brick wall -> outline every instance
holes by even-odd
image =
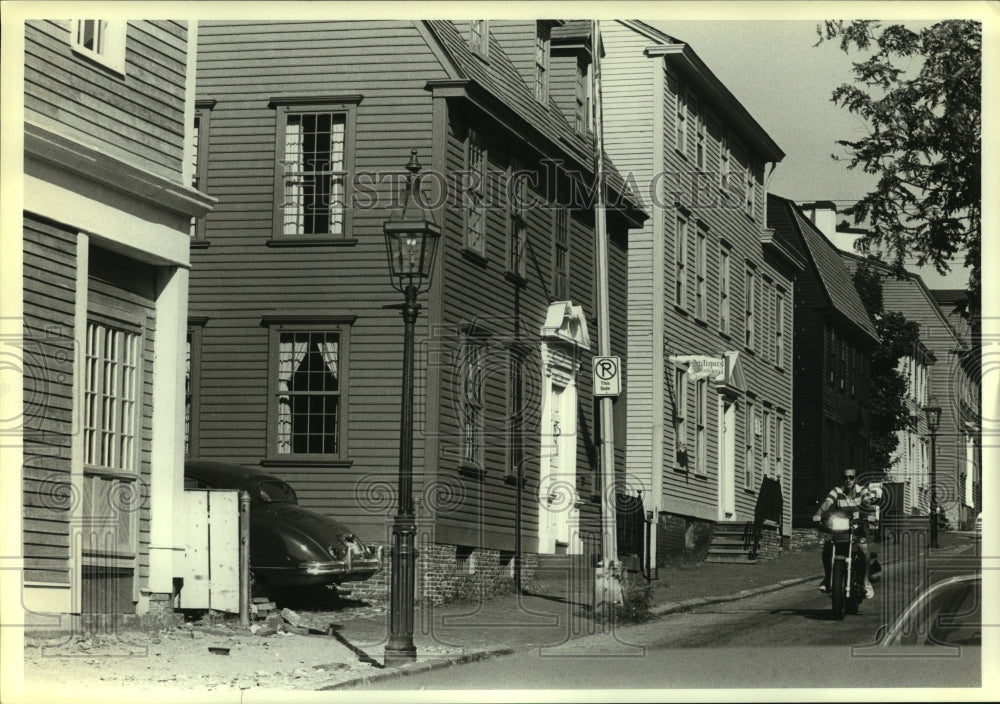
[[[511,591],[513,587],[513,553],[496,550],[444,544],[424,544],[418,548],[416,587],[416,601],[438,604],[459,600],[473,600]],[[385,545],[385,568],[367,581],[344,583],[341,591],[350,590],[350,598],[376,602],[387,602],[391,575],[390,546]],[[532,578],[538,563],[537,553],[522,554],[522,582],[528,582]]]
[[[714,522],[669,514],[661,513],[656,527],[657,537],[656,566],[661,566],[673,561],[679,560],[697,562],[705,559],[711,541]]]

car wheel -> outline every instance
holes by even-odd
[[[271,598],[273,594],[273,589],[266,581],[258,576],[251,569],[250,576],[250,593],[251,597]]]

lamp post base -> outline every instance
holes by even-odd
[[[393,643],[391,639],[384,649],[384,667],[389,668],[399,667],[416,661],[417,657],[416,647],[411,643]]]

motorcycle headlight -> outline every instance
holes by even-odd
[[[844,516],[831,516],[828,521],[828,525],[831,531],[848,531],[850,528],[850,519]]]

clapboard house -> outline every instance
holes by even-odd
[[[23,321],[24,414],[20,430],[23,441],[23,601],[28,625],[64,629],[76,623],[64,615],[168,613],[173,607],[179,541],[175,511],[182,492],[184,343],[188,278],[190,221],[208,210],[212,199],[190,188],[187,126],[194,114],[186,88],[189,78],[188,26],[184,22],[81,19],[25,22],[24,27],[24,177],[23,238],[6,242],[23,248]]]
[[[495,581],[510,571],[519,532],[526,565],[537,554],[584,551],[581,526],[597,519],[600,504],[590,364],[596,341],[593,207],[573,196],[592,187],[594,158],[586,105],[575,102],[592,55],[588,36],[555,42],[561,21],[207,22],[200,25],[197,85],[201,187],[220,201],[192,242],[190,454],[258,466],[291,482],[305,507],[342,519],[368,541],[387,543],[395,505],[403,331],[386,259],[383,225],[394,215],[411,154],[419,160],[428,210],[442,234],[429,291],[420,298],[417,339],[414,447],[414,491],[420,542],[419,593],[440,600],[461,580]],[[625,351],[627,227],[640,223],[644,214],[620,196],[609,214],[613,347]],[[322,397],[323,415],[295,397]],[[615,437],[620,467],[624,471],[624,431]]]
[[[928,515],[932,494],[930,433],[926,409],[930,406],[940,407],[941,411],[935,439],[934,478],[936,485],[934,497],[952,527],[968,526],[981,509],[980,398],[978,366],[969,364],[976,359],[967,323],[955,310],[955,297],[929,290],[920,275],[908,271],[898,272],[875,259],[864,259],[854,253],[842,252],[841,257],[850,272],[864,263],[881,277],[884,310],[898,312],[919,325],[919,341],[912,353],[902,361],[900,371],[907,375],[906,403],[910,413],[911,425],[898,433],[898,444],[887,477],[895,510],[906,515]],[[942,306],[938,296],[952,304]]]
[[[837,249],[793,201],[769,193],[768,216],[776,237],[809,263],[795,278],[794,383],[794,411],[795,415],[793,517],[794,527],[809,528],[817,505],[831,488],[840,483],[844,467],[854,467],[862,479],[875,479],[869,472],[885,469],[868,467],[868,433],[870,353],[879,343],[879,338]]]
[[[784,156],[782,150],[701,60],[691,46],[641,21],[601,22],[605,56],[602,63],[606,148],[618,167],[628,173],[649,205],[651,218],[629,238],[628,303],[629,408],[627,482],[657,518],[655,551],[659,562],[682,553],[744,561],[758,554],[772,555],[789,535],[794,414],[792,392],[793,278],[804,265],[803,257],[776,238],[768,228],[763,174]]]

